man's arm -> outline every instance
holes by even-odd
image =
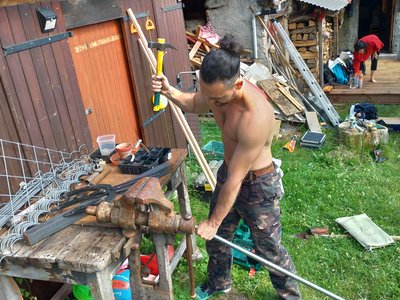
[[[258,123],[263,123],[252,120],[248,120],[247,122],[241,122],[238,137],[238,143],[228,167],[228,176],[226,181],[222,187],[219,194],[216,205],[212,214],[208,220],[205,220],[200,223],[197,233],[203,238],[208,240],[213,238],[222,222],[229,212],[234,204],[238,195],[243,180],[247,174],[265,146],[266,138],[272,129],[272,123],[270,128],[260,127],[264,124],[256,124]],[[263,128],[263,134],[259,134],[259,128]]]
[[[358,57],[358,55],[354,54],[353,63],[353,68],[354,74],[358,74],[356,73],[360,71],[360,66],[361,62]]]
[[[152,76],[152,88],[154,92],[160,92],[164,95],[170,100],[184,111],[186,112],[200,114],[208,112],[209,108],[206,99],[199,92],[195,93],[185,93],[175,88],[170,85],[167,78],[163,75],[161,76]]]

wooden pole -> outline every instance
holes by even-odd
[[[198,162],[204,173],[212,189],[215,190],[216,180],[193,134],[180,108],[176,106],[173,102],[169,101],[169,104],[173,113],[182,129],[189,144],[192,148]],[[140,26],[135,17],[130,7],[127,11],[139,35],[139,42],[141,46],[145,53],[145,55],[149,62],[151,66],[155,71],[156,68],[156,59],[153,52],[147,47],[147,40],[143,33]]]

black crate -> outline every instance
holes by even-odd
[[[103,160],[107,163],[109,163],[111,162],[110,157],[117,152],[115,150],[108,155],[101,155],[100,149],[98,148],[91,153],[88,155],[90,156],[92,160],[98,160],[102,159]]]
[[[141,173],[142,173],[149,170],[153,168],[159,164],[159,158],[155,157],[148,157],[143,163],[140,167],[140,169]]]
[[[155,167],[156,166],[167,161],[171,152],[171,148],[157,147],[150,147],[148,152],[141,148],[135,155],[134,162],[130,162],[131,156],[124,160],[119,166],[122,173],[127,174],[132,174],[137,175]]]

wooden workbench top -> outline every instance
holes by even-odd
[[[1,269],[7,269],[7,264],[15,264],[26,267],[31,266],[47,269],[51,269],[55,265],[62,270],[90,273],[96,272],[102,270],[113,261],[113,253],[120,253],[125,239],[122,234],[120,228],[112,228],[93,226],[72,225],[29,247],[22,241],[17,242],[14,246],[13,253],[6,257],[1,264]],[[170,160],[173,172],[161,178],[160,181],[161,185],[167,184],[174,173],[182,163],[186,157],[187,153],[186,149],[172,149],[172,156]],[[118,167],[112,167],[111,172],[100,182],[114,185],[122,183],[135,177],[131,175],[120,174]]]

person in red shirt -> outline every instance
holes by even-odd
[[[384,45],[380,39],[375,35],[371,34],[364,37],[360,39],[356,42],[355,47],[353,63],[353,70],[355,75],[361,70],[365,75],[365,61],[371,57],[371,75],[370,82],[376,82],[375,77],[375,73],[376,73],[379,55],[380,50],[382,49]]]

